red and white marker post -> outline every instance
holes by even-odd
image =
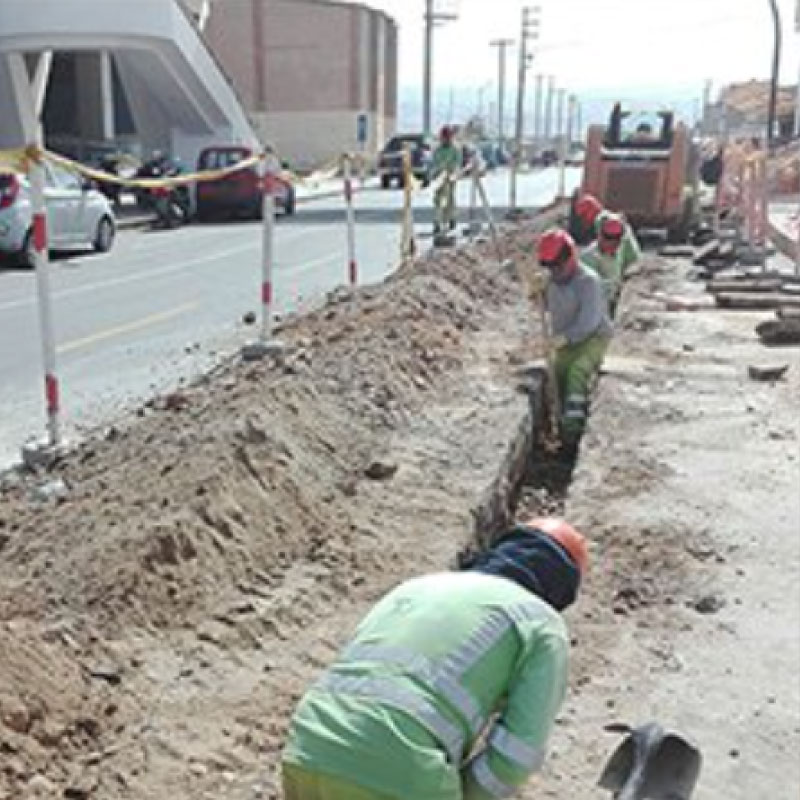
[[[55,341],[50,287],[48,242],[45,197],[45,173],[43,164],[39,159],[31,162],[28,174],[31,188],[31,199],[33,226],[32,231],[41,337],[47,419],[48,445],[54,448],[61,445],[59,384],[56,371]]]
[[[257,361],[271,355],[276,355],[283,349],[283,345],[273,338],[274,314],[274,240],[275,218],[275,194],[279,180],[271,163],[266,159],[262,179],[262,262],[261,285],[261,327],[258,340],[244,344],[241,352],[242,358],[246,361]]]
[[[22,455],[25,462],[31,464],[47,463],[61,444],[59,383],[56,368],[56,354],[50,282],[46,208],[45,199],[45,170],[41,155],[43,147],[42,131],[40,126],[36,99],[22,55],[18,53],[7,54],[13,95],[21,116],[23,135],[28,147],[27,172],[30,184],[32,216],[33,221],[30,240],[35,270],[43,367],[48,439],[44,446],[36,445],[23,447]]]
[[[355,243],[355,213],[353,199],[352,158],[349,154],[344,154],[343,159],[344,193],[346,208],[347,230],[348,276],[350,287],[358,284],[358,273]]]
[[[274,269],[274,238],[275,216],[275,202],[274,197],[276,178],[271,172],[267,171],[264,176],[263,183],[262,213],[263,218],[262,241],[262,270],[261,301],[262,311],[261,342],[266,346],[272,339],[274,315],[273,311],[274,289],[273,281]]]

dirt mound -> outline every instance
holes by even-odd
[[[0,798],[51,796],[110,798],[132,792],[137,797],[252,796],[261,762],[274,766],[285,719],[309,675],[329,660],[347,629],[346,619],[396,580],[425,569],[445,567],[471,533],[471,511],[497,462],[497,417],[481,418],[487,392],[512,397],[507,366],[515,350],[526,347],[532,326],[513,273],[479,249],[454,251],[420,261],[375,288],[334,292],[319,311],[286,322],[278,333],[288,346],[284,356],[258,364],[232,364],[186,389],[148,402],[130,422],[86,442],[48,474],[5,480],[0,511],[0,624],[9,629],[0,663],[0,749],[10,757],[0,768]]]

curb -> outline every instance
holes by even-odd
[[[797,242],[794,242],[790,236],[781,228],[776,225],[771,219],[768,223],[768,238],[783,255],[790,259],[795,259],[797,256],[797,251],[800,246]]]

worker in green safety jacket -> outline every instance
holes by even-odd
[[[595,271],[603,282],[611,316],[614,316],[625,273],[641,258],[641,249],[633,231],[621,216],[608,211],[602,211],[595,221],[597,240],[581,252],[581,261]]]
[[[360,623],[351,641],[300,702],[291,721],[283,759],[284,800],[483,800],[511,796],[543,762],[552,725],[566,690],[569,637],[559,612],[574,602],[588,559],[585,538],[562,520],[540,519],[515,526],[459,572],[434,574],[405,581],[380,600]]]
[[[446,125],[440,131],[440,142],[433,155],[431,175],[433,181],[439,181],[434,193],[434,235],[454,228],[456,223],[455,216],[455,199],[457,174],[462,168],[462,154],[460,148],[456,146],[453,140],[454,136],[452,128]]]
[[[549,273],[550,278],[542,288],[545,292],[553,337],[552,344],[556,351],[555,366],[561,409],[561,422],[560,429],[563,457],[568,461],[573,460],[586,423],[591,389],[611,339],[612,329],[605,290],[599,276],[580,261],[577,246],[569,233],[560,229],[552,229],[541,235],[538,244],[538,261]]]

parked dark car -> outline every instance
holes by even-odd
[[[378,171],[383,188],[389,188],[394,180],[401,188],[404,184],[403,163],[403,156],[404,148],[408,145],[410,153],[412,170],[415,177],[426,187],[430,181],[432,164],[432,145],[429,139],[423,134],[405,134],[392,137],[386,144],[380,153]]]
[[[198,182],[196,190],[196,216],[201,220],[219,216],[261,218],[263,197],[262,184],[258,166],[244,168],[218,180]],[[198,172],[230,168],[254,155],[250,148],[232,145],[205,148],[199,155],[197,168]],[[295,189],[290,182],[279,177],[274,180],[276,206],[288,215],[294,214],[296,203]]]

